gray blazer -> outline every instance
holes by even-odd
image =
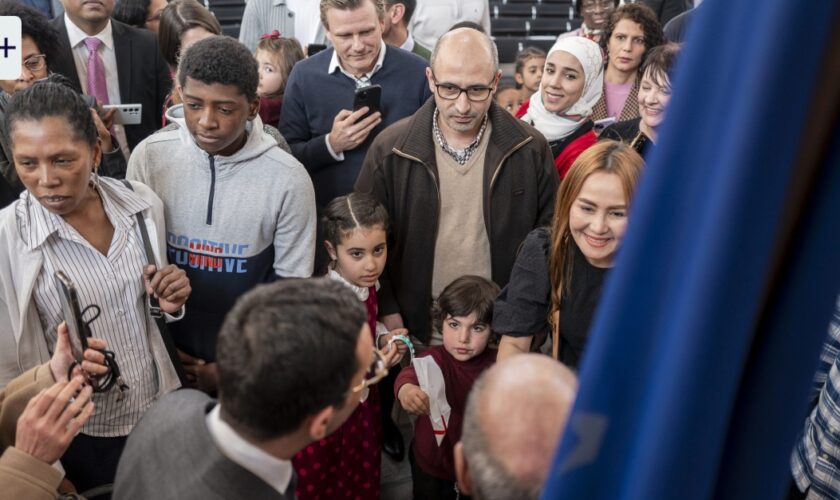
[[[295,479],[290,483],[285,495],[281,495],[264,481],[224,456],[215,445],[206,424],[206,416],[218,402],[200,391],[184,389],[170,394],[160,400],[145,414],[129,436],[117,470],[113,499],[201,500],[246,498],[250,500],[277,499],[295,500]]]

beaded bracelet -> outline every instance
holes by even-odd
[[[415,354],[415,350],[413,344],[407,335],[396,335],[391,338],[388,342],[388,346],[389,350],[392,345],[395,341],[400,341],[404,343],[408,348],[411,360],[413,361]]]

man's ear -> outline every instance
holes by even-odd
[[[469,476],[468,465],[465,458],[463,448],[463,444],[459,441],[454,447],[453,451],[457,485],[459,492],[465,495],[472,495],[471,481]]]
[[[321,410],[311,417],[311,419],[308,425],[308,433],[310,438],[314,441],[320,440],[327,436],[328,432],[329,426],[334,416],[335,409],[331,406],[330,406]]]
[[[427,67],[425,70],[427,79],[429,85],[430,91],[433,96],[436,95],[436,90],[435,83],[433,77],[433,72],[431,67]]]
[[[392,6],[390,11],[391,21],[392,24],[398,24],[402,21],[405,14],[405,5],[401,3],[394,3]],[[406,24],[410,20],[406,19]]]

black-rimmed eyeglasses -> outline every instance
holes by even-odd
[[[439,83],[432,72],[432,78],[434,82],[438,96],[446,100],[457,100],[462,93],[466,93],[468,99],[473,102],[481,102],[487,100],[495,89],[496,77],[486,86],[472,86],[465,88],[460,87],[450,83]]]

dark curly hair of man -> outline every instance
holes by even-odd
[[[600,40],[600,45],[606,54],[609,41],[616,26],[621,20],[627,19],[640,25],[644,33],[645,52],[642,57],[640,68],[643,64],[649,50],[655,47],[662,45],[667,41],[664,34],[662,26],[653,10],[646,5],[642,4],[624,4],[613,12],[611,16],[604,34]]]
[[[215,84],[230,85],[236,86],[249,102],[255,100],[259,81],[258,64],[248,49],[241,42],[226,36],[213,36],[202,40],[189,47],[182,56],[178,68],[178,82],[183,88],[188,77],[209,85]]]
[[[46,56],[47,69],[51,69],[51,65],[56,62],[59,57],[60,40],[58,31],[50,25],[49,20],[43,13],[31,7],[23,5],[11,0],[2,0],[0,4],[0,16],[18,16],[21,21],[21,33],[24,37],[29,36],[37,46],[40,52]]]

